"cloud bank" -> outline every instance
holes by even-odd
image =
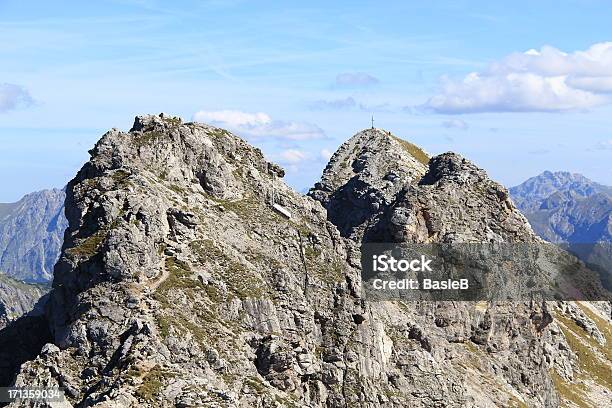
[[[304,122],[274,120],[268,114],[261,112],[253,113],[231,110],[223,110],[221,111],[198,111],[193,116],[194,121],[207,123],[216,126],[228,129],[240,135],[249,139],[254,139],[273,138],[291,140],[308,140],[321,139],[326,137],[324,131],[316,125]]]
[[[538,50],[533,49],[522,53],[514,53],[490,65],[486,71],[470,73],[460,80],[442,77],[440,92],[428,100],[422,107],[435,113],[454,114],[488,112],[557,112],[575,110],[582,110],[609,103],[612,92],[612,42],[596,43],[586,50],[567,53],[550,46],[545,46]]]
[[[0,114],[15,109],[32,105],[34,101],[30,94],[25,88],[14,84],[4,83],[0,85]]]

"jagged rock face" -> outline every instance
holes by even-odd
[[[442,395],[454,394],[458,401],[465,395],[478,406],[509,405],[524,403],[530,406],[558,406],[557,389],[565,391],[572,386],[565,383],[579,377],[592,379],[592,372],[585,370],[577,374],[575,367],[576,356],[568,345],[565,336],[568,326],[592,327],[599,317],[601,329],[609,333],[610,325],[609,305],[595,303],[576,306],[569,303],[547,304],[444,302],[408,303],[408,310],[393,313],[385,328],[388,333],[399,327],[404,338],[414,339],[433,357],[427,370],[404,368],[402,373],[406,379],[420,378],[427,392],[418,392],[418,401],[432,407],[443,398],[435,391],[443,389]],[[402,242],[425,243],[454,242],[539,242],[528,223],[511,201],[507,190],[487,177],[485,172],[457,154],[447,153],[430,159],[428,172],[421,178],[408,183],[371,219],[376,220],[365,228],[364,242]],[[480,368],[466,372],[446,361],[450,355],[461,356],[462,352],[444,346],[450,343],[466,345],[470,350],[468,359],[477,359]],[[605,400],[606,384],[601,381],[582,380],[582,388],[589,391],[576,400],[598,404]],[[580,310],[599,311],[587,324],[572,314],[566,326],[555,318],[565,318],[568,310]],[[586,349],[595,355],[599,369],[610,368],[609,357],[591,345]],[[391,304],[380,302],[370,305],[382,317],[389,312]],[[566,392],[561,397],[566,404],[569,398]],[[462,382],[466,375],[474,381]],[[431,373],[444,372],[443,378]],[[487,392],[481,387],[487,383]]]
[[[325,210],[315,201],[292,192],[279,178],[283,169],[265,161],[261,152],[225,131],[203,125],[182,123],[174,118],[138,117],[131,133],[109,131],[91,152],[92,158],[67,187],[66,213],[70,223],[62,255],[58,263],[47,315],[55,345],[46,347],[35,362],[24,364],[16,383],[54,384],[59,377],[74,403],[89,406],[282,406],[294,400],[314,405],[335,404],[364,395],[345,395],[345,355],[349,338],[363,337],[369,352],[349,364],[372,366],[372,372],[381,377],[379,365],[383,359],[377,345],[370,343],[380,336],[380,326],[357,325],[352,317],[364,313],[358,294],[358,271],[346,263],[346,248],[336,229],[326,221]],[[294,214],[290,220],[275,212],[268,201],[274,189],[275,202]]]
[[[308,194],[312,197],[321,202],[327,210],[329,220],[336,225],[343,236],[359,240],[364,228],[372,222],[372,218],[390,204],[399,190],[421,178],[426,171],[429,158],[421,149],[380,129],[368,129],[358,133],[342,145],[331,158],[323,173],[322,178]]]
[[[58,258],[62,244],[64,232],[67,226],[63,208],[65,194],[63,190],[53,189],[36,192],[26,195],[19,202],[10,204],[0,204],[0,271],[17,279],[32,282],[49,282],[53,276],[53,268]]]
[[[410,242],[419,243],[442,242],[527,242],[536,240],[528,222],[515,207],[509,198],[507,190],[499,184],[489,179],[485,172],[455,153],[446,153],[432,158],[428,171],[417,184],[405,186],[389,207],[385,216],[371,233],[378,235],[377,240],[389,242]]]
[[[445,372],[443,377],[426,374],[422,376],[424,385],[436,384],[435,389],[447,390],[442,395],[452,393],[470,397],[476,406],[508,405],[513,401],[520,401],[530,406],[554,406],[559,403],[546,367],[542,360],[545,342],[541,330],[552,321],[547,306],[543,304],[468,302],[408,302],[409,311],[404,314],[410,328],[406,337],[418,340],[433,358],[426,373]],[[499,184],[489,179],[485,172],[457,154],[447,153],[431,158],[428,170],[417,183],[406,185],[396,195],[374,226],[366,231],[364,239],[369,242],[443,243],[458,242],[528,242],[537,240],[528,223],[509,200],[507,191]],[[463,355],[465,359],[478,361],[478,369],[465,372],[455,365],[447,362],[449,355]],[[434,405],[441,396],[431,390],[419,395],[425,405]],[[411,367],[403,371],[407,378],[416,378],[420,370]],[[448,343],[467,347],[469,351],[448,349]],[[387,304],[377,303],[371,307],[379,309],[389,308]],[[488,384],[488,392],[483,392],[482,384]],[[475,380],[462,382],[466,375]]]
[[[27,284],[13,279],[0,273],[0,329],[4,327],[11,321],[31,311],[39,300],[48,290],[41,285]]]
[[[91,159],[67,187],[66,211],[69,227],[46,311],[52,339],[33,360],[23,364],[15,382],[19,385],[61,386],[68,392],[68,406],[125,407],[288,407],[467,407],[508,406],[520,403],[538,407],[559,405],[547,368],[563,367],[564,381],[573,375],[570,351],[560,330],[552,333],[548,305],[492,305],[455,302],[437,303],[369,302],[361,296],[359,262],[360,235],[377,225],[394,205],[405,201],[404,187],[379,183],[386,176],[385,161],[364,160],[355,168],[359,179],[369,184],[382,207],[357,222],[329,215],[318,201],[296,194],[281,181],[283,170],[265,161],[261,152],[224,130],[167,117],[138,117],[131,132],[110,131],[96,144]],[[336,181],[330,172],[312,194],[328,206],[336,200],[346,200],[335,192],[356,178],[350,172],[342,173]],[[475,194],[476,187],[462,184],[466,162],[422,188],[447,194],[445,183]],[[427,171],[406,158],[405,183],[414,183]],[[289,220],[271,207],[272,190],[275,200],[293,215]],[[495,192],[488,205],[499,208],[507,204]],[[342,223],[338,228],[352,239],[344,239],[328,218]],[[351,142],[356,146],[370,145],[358,138]],[[499,228],[514,225],[500,218]],[[355,215],[355,206],[347,199],[347,208]],[[398,142],[378,140],[376,145]],[[444,221],[456,222],[450,215]]]

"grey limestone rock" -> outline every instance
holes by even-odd
[[[456,155],[442,155],[426,166],[427,155],[382,130],[367,130],[356,135],[334,155],[320,183],[305,197],[282,183],[283,169],[266,161],[260,151],[225,130],[162,115],[138,117],[131,131],[110,130],[91,151],[91,159],[67,186],[66,211],[69,226],[45,313],[50,333],[45,347],[36,343],[34,356],[24,359],[13,381],[18,385],[60,386],[66,390],[69,405],[84,407],[427,407],[558,406],[560,401],[550,369],[563,366],[566,377],[574,374],[575,356],[560,349],[571,347],[558,320],[550,324],[550,316],[567,315],[557,306],[544,303],[492,304],[485,302],[370,302],[362,296],[358,246],[365,237],[392,232],[399,239],[446,239],[455,229],[457,238],[536,239],[526,221],[507,199],[507,192],[478,169]],[[429,207],[432,228],[410,234],[412,216]],[[289,219],[272,208],[273,201],[293,214]],[[454,208],[434,208],[454,200]],[[401,207],[408,210],[394,218]]]

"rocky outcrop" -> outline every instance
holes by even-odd
[[[527,221],[511,202],[507,190],[499,184],[489,179],[485,172],[464,158],[454,153],[447,153],[434,157],[429,164],[429,170],[419,182],[411,185],[405,185],[388,208],[384,218],[374,231],[380,236],[376,239],[386,242],[522,242],[537,241]]]
[[[53,276],[53,268],[58,258],[62,244],[64,232],[67,226],[63,207],[65,194],[63,190],[53,189],[28,194],[16,203],[8,204],[0,204],[0,271],[19,280],[31,282],[49,282]]]
[[[395,150],[407,146],[382,130],[362,131],[335,154],[321,183],[311,193],[317,200],[297,194],[282,182],[283,169],[265,160],[261,152],[225,130],[161,115],[138,117],[130,132],[108,131],[91,151],[91,159],[67,186],[66,213],[69,225],[46,310],[50,343],[32,342],[36,357],[22,364],[14,381],[17,386],[61,386],[69,397],[65,406],[128,407],[290,407],[418,407],[557,406],[560,401],[550,369],[564,373],[559,384],[570,384],[583,369],[572,365],[575,358],[554,315],[569,316],[567,323],[592,317],[544,303],[497,304],[466,302],[370,302],[362,296],[359,257],[360,242],[390,233],[399,240],[420,239],[535,239],[527,223],[507,199],[507,193],[472,164],[453,154],[434,158],[428,168],[411,154]],[[411,221],[427,207],[431,210],[422,232],[411,233]],[[0,345],[6,342],[6,329],[0,332]],[[387,175],[400,177],[397,186]],[[338,166],[338,178],[328,169]],[[18,358],[5,366],[14,368]]]

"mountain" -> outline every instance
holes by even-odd
[[[16,203],[6,204],[0,204],[0,271],[16,279],[31,282],[49,282],[53,276],[53,268],[59,256],[63,240],[63,234],[67,226],[67,222],[63,213],[63,206],[65,195],[64,190],[52,189],[28,194]]]
[[[406,185],[417,181],[426,173],[429,156],[418,147],[408,142],[376,129],[367,129],[355,135],[342,145],[332,156],[323,173],[322,179],[310,190],[309,195],[316,200],[320,201],[327,211],[329,220],[336,226],[344,237],[354,236],[357,240],[375,213],[389,205],[399,191]]]
[[[579,174],[559,171],[555,172],[546,171],[539,175],[531,178],[519,185],[509,189],[511,195],[518,208],[524,212],[530,212],[539,210],[544,201],[548,199],[556,193],[562,193],[567,195],[566,198],[571,198],[577,200],[590,197],[600,193],[612,195],[612,187],[602,185],[594,182]]]
[[[13,279],[0,273],[0,328],[4,327],[11,321],[33,310],[37,302],[49,289],[41,285],[27,284]]]
[[[517,206],[526,216],[537,234],[548,241],[564,245],[588,264],[598,265],[602,281],[607,288],[612,290],[612,187],[606,186],[596,183],[581,175],[564,172],[551,172],[547,171],[509,190],[511,195]]]
[[[548,241],[557,243],[588,244],[600,242],[612,242],[612,188],[596,183],[581,175],[564,172],[553,172],[546,171],[540,175],[532,178],[509,190],[512,198],[518,207],[529,220],[536,233]]]
[[[469,161],[451,152],[429,159],[423,151],[378,128],[359,132],[335,153],[320,183],[305,197],[283,183],[284,169],[265,160],[262,152],[225,130],[161,115],[137,117],[129,133],[111,129],[90,152],[92,156],[66,188],[66,214],[69,224],[45,313],[45,322],[27,315],[0,332],[0,386],[60,386],[67,394],[66,407],[417,407],[558,406],[560,402],[579,401],[602,407],[608,401],[610,384],[608,376],[609,304],[558,302],[372,302],[362,295],[360,250],[363,243],[392,240],[418,243],[480,241],[541,243],[502,187]],[[39,333],[38,337],[19,337],[25,333]],[[518,278],[510,274],[509,285]]]

